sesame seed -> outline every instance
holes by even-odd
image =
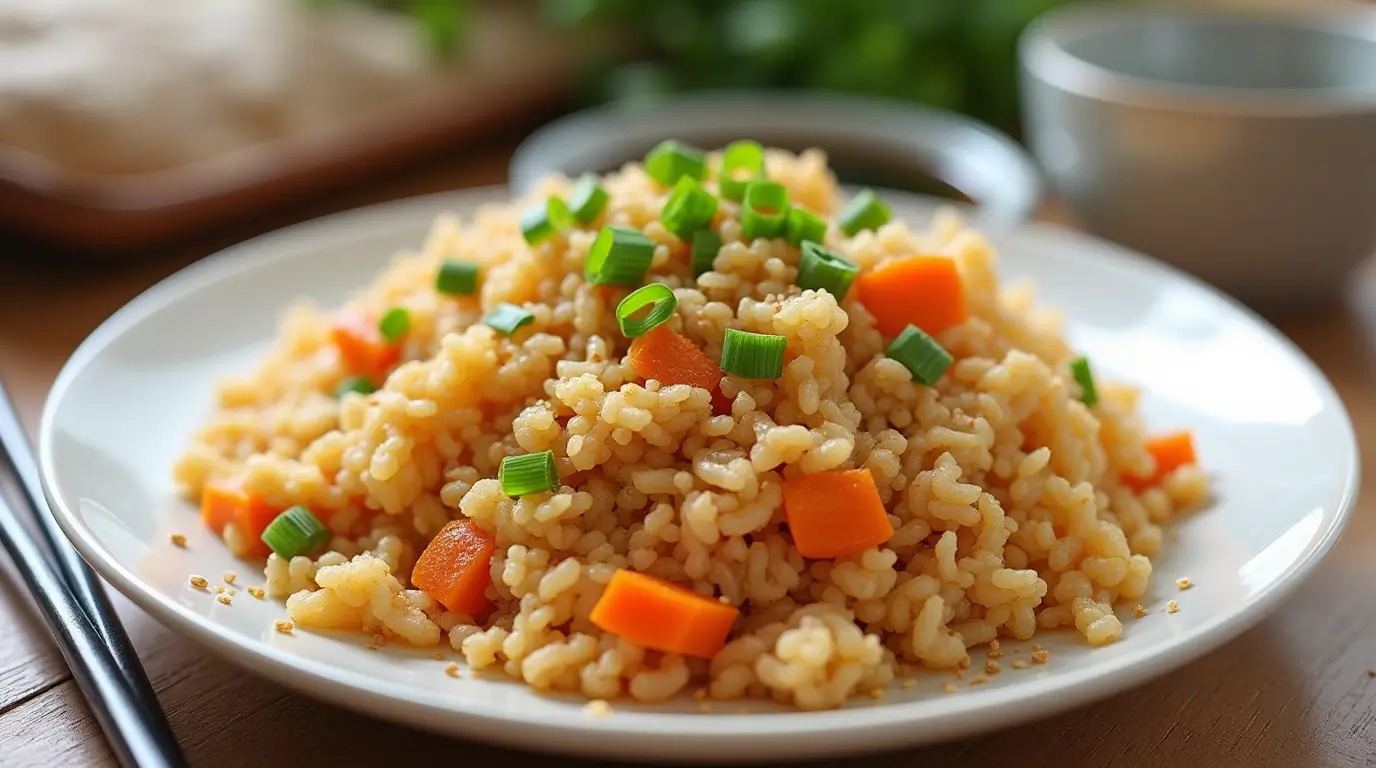
[[[917,685],[917,680],[909,678],[902,681],[900,686],[905,689],[914,689]]]
[[[880,688],[874,688],[869,691],[869,695],[872,699],[877,700],[882,700],[886,697],[886,692]]]
[[[1147,609],[1140,604],[1137,604],[1133,606],[1132,610],[1136,618],[1140,619],[1146,616],[1148,613]]]
[[[1170,600],[1172,601],[1168,601],[1166,608],[1166,612],[1172,614],[1176,613],[1179,609],[1179,604],[1174,600]]]
[[[1042,648],[1034,651],[1031,655],[1032,661],[1037,664],[1044,664],[1050,659],[1050,653]]]
[[[433,660],[441,661],[445,659],[445,656],[443,652],[438,652],[432,655]]]
[[[214,589],[215,594],[220,595],[224,594],[226,590],[222,585],[216,585]]]
[[[942,685],[941,688],[942,692],[947,694],[954,693],[958,690],[957,686],[953,683],[947,682]]]
[[[990,641],[989,646],[990,651],[1000,651],[1001,646],[999,641],[996,639]]]
[[[987,655],[989,659],[997,659],[1002,658],[1005,654],[1004,652],[998,649],[991,649]]]
[[[1012,667],[1019,670],[1028,668],[1031,665],[1025,660],[1019,659],[1012,662]]]
[[[445,666],[445,673],[451,677],[459,677],[459,667],[457,663],[451,662]]]
[[[1001,665],[996,661],[991,660],[986,663],[985,672],[990,675],[997,674],[1001,671]]]
[[[979,673],[972,678],[969,684],[973,686],[974,685],[978,685],[986,683],[988,681],[988,677],[983,673]]]
[[[237,578],[237,573],[233,571],[226,571],[222,576],[222,580],[227,584],[234,584]]]
[[[1188,590],[1192,585],[1191,579],[1187,577],[1181,577],[1175,581],[1179,590]]]
[[[187,543],[187,539],[185,535],[180,533],[172,533],[169,538],[173,545],[180,548],[186,548]]]
[[[250,595],[257,599],[263,599],[265,596],[265,590],[259,587],[250,586],[246,589]]]
[[[608,716],[613,712],[611,706],[605,699],[595,699],[588,702],[584,709],[587,716],[593,718],[600,718]]]
[[[227,606],[231,605],[232,600],[229,595],[220,595],[215,599],[222,604]]]
[[[274,622],[274,629],[278,632],[284,634],[290,634],[293,632],[294,626],[293,622],[289,620],[283,620],[279,619]]]
[[[208,582],[204,577],[194,574],[189,576],[189,582],[191,586],[197,589],[204,590],[208,587]]]
[[[369,643],[364,646],[366,650],[375,651],[379,649],[378,645],[374,643]]]
[[[1034,652],[1043,650],[1043,646],[1037,643],[1033,643],[1031,647],[1032,651]]]

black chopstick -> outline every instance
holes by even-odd
[[[182,766],[186,764],[156,697],[127,636],[95,573],[81,558],[62,533],[47,506],[37,465],[14,406],[0,381],[0,453],[17,480],[31,515],[57,560],[57,572],[12,509],[0,498],[0,538],[45,616],[78,683],[123,766]]]

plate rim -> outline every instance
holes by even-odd
[[[1306,553],[1235,611],[1213,616],[1167,647],[1159,643],[1134,650],[1105,667],[1067,670],[1037,683],[1038,707],[1025,708],[1028,692],[1020,685],[971,692],[934,713],[922,713],[929,699],[850,709],[753,714],[745,717],[618,708],[614,717],[589,719],[573,704],[567,716],[540,720],[487,713],[469,703],[291,653],[225,629],[144,581],[117,559],[58,492],[60,481],[53,456],[53,434],[57,413],[72,382],[107,347],[129,329],[188,292],[299,255],[298,241],[324,239],[344,219],[383,221],[396,212],[464,209],[467,213],[506,197],[505,186],[488,186],[412,197],[336,213],[266,233],[229,247],[180,270],[139,294],[100,324],[63,365],[44,402],[38,436],[40,471],[50,507],[61,528],[85,559],[118,590],[165,625],[201,643],[229,661],[303,693],[372,716],[427,729],[540,752],[626,758],[653,753],[659,759],[701,759],[705,751],[714,761],[850,754],[941,741],[1046,717],[1133,686],[1205,655],[1255,625],[1309,577],[1348,527],[1360,486],[1360,454],[1350,413],[1327,377],[1298,346],[1267,321],[1230,296],[1165,263],[1077,231],[1035,222],[1004,235],[1011,237],[1068,237],[1096,247],[1101,257],[1182,280],[1241,314],[1290,355],[1335,415],[1345,436],[1345,482],[1328,526],[1319,533]],[[928,206],[933,199],[885,189],[885,195]],[[921,724],[921,736],[903,728]]]

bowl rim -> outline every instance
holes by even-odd
[[[1128,74],[1089,61],[1069,51],[1067,44],[1091,36],[1151,22],[1168,22],[1183,26],[1221,23],[1312,31],[1362,41],[1376,50],[1376,8],[1338,7],[1300,12],[1271,9],[1215,9],[1171,7],[1102,7],[1080,3],[1050,11],[1031,23],[1020,37],[1018,54],[1023,75],[1063,91],[1097,101],[1170,111],[1206,114],[1239,114],[1256,117],[1294,118],[1376,113],[1376,77],[1368,84],[1294,88],[1245,88],[1184,83]]]

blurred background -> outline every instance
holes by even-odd
[[[552,119],[596,105],[622,105],[630,116],[690,92],[747,89],[803,94],[860,94],[964,116],[1028,146],[1027,158],[1050,170],[1052,194],[1038,202],[1054,206],[1062,187],[1057,165],[1093,141],[1060,126],[1029,137],[1019,79],[1019,38],[1033,21],[1072,3],[1068,0],[291,0],[0,0],[0,252],[123,261],[167,252],[192,239],[201,251],[321,213],[412,194],[506,180],[506,164],[523,138]],[[848,182],[873,183],[964,199],[971,196],[945,174],[906,167],[894,175],[882,147],[865,169],[836,162]],[[1075,5],[1100,8],[1165,7],[1277,10],[1300,15],[1362,4],[1356,0],[1089,0]],[[1229,45],[1194,53],[1207,68],[1230,56]],[[947,159],[940,151],[918,159],[938,166]],[[1109,236],[1131,227],[1090,226]],[[1085,205],[1060,207],[1067,221]]]

